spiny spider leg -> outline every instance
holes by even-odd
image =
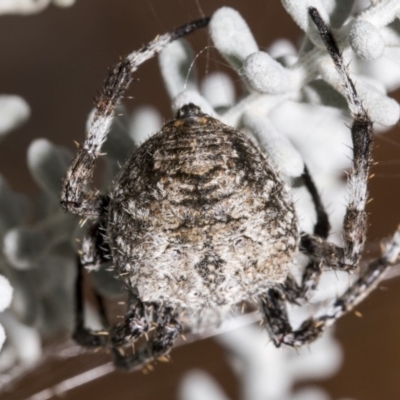
[[[81,261],[83,268],[89,271],[98,270],[102,264],[109,262],[111,257],[111,251],[108,244],[105,240],[106,224],[105,218],[102,218],[101,221],[94,223],[89,229],[87,233],[84,237],[82,241],[81,252]]]
[[[149,330],[149,323],[147,319],[148,315],[147,308],[152,307],[151,305],[145,306],[135,295],[131,293],[128,303],[128,309],[126,313],[124,322],[110,327],[106,313],[102,297],[96,293],[96,299],[98,303],[101,319],[105,329],[103,330],[92,330],[85,327],[84,316],[83,274],[84,270],[80,258],[78,258],[78,267],[76,285],[76,314],[75,329],[73,337],[76,342],[85,347],[119,347],[137,339],[144,333]]]
[[[313,202],[317,217],[316,223],[314,226],[314,235],[315,235],[324,239],[327,239],[331,228],[328,216],[317,189],[315,184],[308,170],[307,166],[305,166],[302,176],[303,181],[306,188],[310,194]]]
[[[282,286],[283,291],[285,295],[286,300],[298,305],[300,300],[307,300],[318,285],[319,279],[322,273],[321,263],[320,260],[310,259],[303,273],[301,284],[299,286],[292,274],[289,274]],[[304,171],[301,177],[302,183],[306,188],[310,194],[313,202],[317,218],[314,228],[314,235],[326,240],[330,230],[330,225],[328,216],[314,182],[308,170],[307,166],[305,166]],[[310,252],[306,252],[308,255]]]
[[[87,329],[84,324],[84,306],[83,283],[84,268],[91,270],[98,269],[100,265],[109,261],[109,250],[107,245],[103,240],[103,235],[101,231],[100,223],[96,223],[91,228],[83,240],[82,247],[82,253],[77,262],[78,267],[76,285],[76,319],[75,332],[73,336],[76,341],[83,346],[90,347],[107,346],[122,346],[127,343],[140,337],[143,333],[148,331],[149,325],[146,317],[151,313],[147,309],[152,307],[152,305],[145,305],[130,291],[127,309],[124,322],[110,327],[102,297],[96,292],[95,294],[103,326],[107,329],[98,331]]]
[[[83,291],[84,283],[84,268],[81,261],[81,259],[78,255],[77,260],[77,275],[75,291],[75,329],[73,335],[74,340],[79,344],[85,347],[105,347],[109,341],[107,332],[91,330],[85,327],[84,307],[84,295]],[[106,316],[104,305],[100,296],[97,296],[102,322],[108,324],[108,320]]]
[[[90,271],[99,269],[101,265],[107,263],[110,259],[110,249],[104,238],[105,228],[106,222],[104,216],[101,220],[91,225],[88,231],[82,241],[80,256],[80,260],[77,264],[78,268],[76,282],[76,307],[77,309],[76,314],[79,318],[80,322],[76,324],[80,331],[83,332],[83,314],[83,306],[84,300],[82,299],[83,293],[83,274],[85,269]],[[109,323],[103,298],[96,290],[95,292],[95,296],[102,324],[104,327],[108,327]]]
[[[119,368],[129,370],[140,368],[147,364],[157,360],[159,358],[168,354],[175,341],[182,331],[182,327],[178,319],[177,313],[172,308],[160,306],[160,308],[155,315],[157,315],[157,319],[156,323],[157,327],[155,332],[148,342],[138,349],[137,348],[133,355],[126,356],[120,352],[120,349],[114,349],[115,364]]]
[[[384,276],[385,272],[397,261],[400,251],[400,228],[396,232],[391,240],[386,246],[384,253],[381,257],[371,262],[356,282],[342,295],[335,300],[328,309],[321,315],[305,320],[297,330],[293,330],[289,321],[285,305],[285,300],[283,294],[279,291],[271,288],[261,299],[260,305],[265,319],[267,329],[275,345],[279,347],[282,343],[291,346],[298,347],[309,343],[313,341],[322,334],[325,329],[335,323],[335,321],[350,311],[374,290]]]
[[[102,90],[95,103],[95,112],[90,124],[85,142],[76,155],[67,172],[61,195],[61,203],[65,210],[78,215],[93,218],[100,217],[103,208],[101,197],[94,191],[85,191],[85,188],[92,180],[96,160],[100,154],[101,147],[105,140],[113,119],[116,106],[132,80],[131,76],[143,62],[153,57],[173,41],[208,25],[210,18],[203,18],[178,28],[173,32],[159,36],[140,49],[130,54],[109,71],[109,75],[105,82]]]
[[[125,316],[124,322],[118,324],[110,330],[110,336],[113,346],[120,347],[139,338],[141,335],[149,330],[149,324],[148,317],[151,312],[147,312],[151,305],[142,303],[138,297],[130,291],[127,309]]]
[[[345,87],[349,106],[353,119],[351,131],[353,144],[353,166],[348,180],[349,192],[349,201],[344,221],[344,248],[342,249],[326,241],[325,238],[319,237],[318,233],[325,233],[322,224],[321,232],[316,232],[315,236],[307,235],[302,235],[300,250],[310,257],[310,267],[311,275],[318,278],[319,271],[313,273],[313,267],[318,267],[320,262],[324,263],[327,268],[351,271],[358,265],[365,242],[367,222],[365,208],[367,196],[367,183],[369,171],[372,160],[371,154],[372,148],[372,123],[361,103],[353,83],[348,74],[341,54],[331,33],[315,8],[309,7],[309,14],[318,29]],[[296,300],[293,291],[297,285],[293,278],[289,277],[283,290],[278,288],[268,290],[266,294],[261,297],[261,306],[268,330],[274,342],[278,346],[282,343],[292,346],[299,346],[315,340],[322,332],[326,328],[361,301],[376,285],[390,262],[394,262],[398,255],[400,234],[396,233],[389,247],[395,248],[396,256],[394,260],[390,259],[391,255],[386,253],[379,259],[370,264],[366,272],[340,297],[333,304],[329,312],[319,317],[306,320],[298,330],[294,331],[289,322],[286,309],[284,289],[289,289],[288,300]],[[310,192],[317,207],[319,198],[312,195],[312,185]]]
[[[358,265],[365,242],[366,238],[367,222],[367,216],[365,209],[368,195],[367,184],[372,158],[371,154],[372,148],[373,123],[369,118],[356,91],[355,86],[349,76],[341,54],[333,36],[315,8],[309,7],[309,15],[318,29],[321,37],[325,44],[327,50],[333,61],[342,81],[353,120],[351,131],[353,146],[353,166],[348,178],[348,193],[349,200],[345,216],[343,229],[344,247],[343,264],[342,269],[347,270],[353,270]]]

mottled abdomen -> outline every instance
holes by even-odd
[[[166,124],[161,131],[149,139],[131,156],[113,191],[110,205],[108,234],[115,266],[131,287],[136,288],[142,301],[166,301],[190,308],[215,307],[251,299],[275,284],[284,280],[297,248],[297,221],[287,188],[261,152],[245,135],[200,112],[197,107],[190,105],[179,110],[177,119]]]

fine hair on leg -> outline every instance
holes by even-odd
[[[116,107],[132,80],[132,75],[142,63],[153,57],[166,47],[169,43],[208,25],[210,18],[203,18],[178,28],[172,32],[161,35],[137,51],[133,52],[109,70],[109,74],[99,95],[95,101],[95,112],[90,122],[87,135],[84,144],[80,147],[67,172],[63,185],[61,196],[61,204],[66,211],[88,218],[97,218],[102,214],[103,208],[102,196],[96,191],[86,191],[85,187],[92,181],[96,160],[100,154],[101,147],[105,141],[113,119]]]

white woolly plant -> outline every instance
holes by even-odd
[[[0,139],[26,121],[30,113],[29,105],[20,97],[15,95],[0,95]],[[25,209],[26,202],[23,196],[10,197],[10,191],[4,179],[0,175],[0,238],[4,237],[5,232],[24,218],[26,214]],[[4,275],[4,257],[0,252],[0,313],[9,307],[11,303],[13,294],[13,289],[9,280]],[[5,332],[3,326],[0,322],[0,350],[5,342]]]
[[[76,0],[0,0],[0,14],[25,14],[23,15],[38,13],[42,11],[51,4],[61,7],[68,7],[74,4]]]
[[[306,34],[299,52],[287,41],[281,40],[272,45],[269,52],[260,51],[246,23],[236,11],[226,7],[219,10],[212,17],[209,29],[215,48],[237,72],[243,83],[243,92],[237,100],[231,78],[221,72],[211,73],[199,84],[194,66],[194,53],[184,40],[170,44],[160,55],[160,66],[174,112],[188,102],[196,103],[205,112],[250,135],[292,187],[302,231],[311,232],[316,218],[309,194],[297,185],[306,163],[315,180],[329,213],[333,228],[331,239],[340,242],[340,233],[346,201],[346,188],[341,178],[343,171],[350,167],[350,133],[343,120],[349,116],[341,85],[330,59],[307,15],[307,6],[315,6],[326,19],[330,17],[334,32],[346,60],[352,60],[350,71],[365,106],[377,125],[390,126],[399,121],[399,105],[386,95],[386,90],[400,86],[400,73],[380,77],[376,67],[390,69],[391,60],[382,56],[392,50],[391,59],[400,54],[399,15],[399,1],[376,1],[356,16],[351,15],[352,1],[293,0],[281,2]],[[73,282],[77,246],[74,239],[81,235],[76,219],[59,211],[59,195],[62,178],[71,159],[71,152],[41,138],[32,143],[28,151],[28,164],[32,174],[42,191],[40,206],[32,207],[35,224],[27,225],[24,218],[16,219],[3,230],[3,249],[1,269],[13,286],[15,294],[11,310],[0,315],[0,319],[10,332],[5,351],[0,356],[0,366],[8,351],[8,367],[17,361],[23,362],[22,341],[11,340],[26,328],[37,338],[29,342],[37,359],[41,349],[39,337],[71,326],[73,315]],[[268,335],[257,326],[222,335],[219,340],[231,353],[232,364],[242,382],[244,399],[319,399],[327,399],[326,394],[314,390],[292,393],[292,384],[300,379],[326,376],[335,372],[340,364],[340,350],[330,331],[315,345],[313,357],[301,352],[299,356],[287,349],[264,348]],[[133,117],[120,117],[115,120],[103,149],[107,156],[107,170],[104,187],[110,182],[129,152],[161,127],[161,118],[155,110],[147,108],[135,113]],[[312,301],[317,304],[333,298],[349,284],[348,274],[325,274]],[[227,398],[216,385],[208,385],[207,397],[192,376],[184,384],[181,394],[182,399],[208,398],[217,400]],[[102,293],[110,295],[121,294],[121,287],[106,269],[92,273],[94,282]],[[0,186],[0,200],[5,197],[10,212],[0,212],[0,223],[18,207],[20,196],[15,194],[5,184]],[[290,313],[294,327],[309,311],[306,307]],[[197,382],[211,379],[201,375]]]

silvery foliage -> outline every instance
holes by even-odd
[[[43,233],[51,237],[51,228],[46,232],[50,225],[60,225],[59,230],[63,229],[59,220],[50,222],[43,221],[43,226],[38,229],[23,228],[27,222],[32,206],[24,195],[13,192],[4,178],[0,174],[0,238],[3,243],[0,255],[0,350],[2,349],[0,357],[0,371],[4,370],[17,363],[30,364],[38,360],[41,353],[41,341],[39,330],[32,326],[36,324],[39,311],[38,304],[38,298],[48,296],[48,289],[51,285],[47,279],[47,273],[53,270],[54,282],[57,271],[52,269],[55,260],[64,258],[60,255],[51,260],[44,260],[45,266],[35,273],[25,270],[35,263],[35,252],[39,255],[46,239]],[[30,117],[30,108],[24,99],[15,95],[0,95],[0,140],[7,134],[25,122]],[[51,3],[56,6],[65,7],[74,4],[75,0],[0,0],[0,14],[27,14],[40,12]],[[7,254],[7,246],[20,245],[12,240],[18,231],[18,226],[21,230],[19,234],[25,236],[22,245],[27,247],[23,250],[15,250],[20,253],[27,252],[22,260],[9,260]],[[47,197],[40,207],[38,214],[47,213],[48,200]],[[47,313],[54,312],[51,305],[54,300],[47,299]],[[40,236],[33,241],[31,236],[37,234]],[[6,337],[6,331],[8,334],[6,345],[2,350]],[[39,215],[38,219],[43,219],[43,215]],[[45,330],[51,330],[49,324]],[[39,248],[33,248],[39,243]],[[5,310],[11,305],[11,310]],[[33,259],[26,260],[32,255]],[[59,209],[56,205],[53,210]]]
[[[400,85],[400,71],[378,73],[396,68],[395,59],[400,60],[399,1],[376,1],[356,17],[350,17],[352,2],[292,0],[283,2],[286,9],[307,35],[299,51],[283,39],[273,44],[268,53],[260,51],[246,23],[237,12],[229,8],[222,8],[214,14],[210,27],[210,34],[215,47],[240,76],[245,87],[245,94],[237,100],[231,79],[221,72],[211,73],[199,84],[196,77],[193,52],[185,41],[173,42],[160,56],[160,68],[175,111],[188,102],[194,102],[206,112],[239,129],[247,131],[267,154],[286,179],[294,185],[293,192],[302,229],[311,233],[315,215],[309,196],[302,188],[296,188],[296,179],[302,174],[305,160],[329,211],[333,228],[332,239],[339,242],[347,189],[339,177],[350,165],[350,134],[342,118],[348,117],[347,107],[341,95],[342,89],[331,62],[306,14],[307,6],[315,6],[327,19],[330,14],[335,34],[347,60],[352,60],[350,70],[366,107],[377,124],[383,126],[395,125],[399,117],[399,105],[385,94]],[[77,220],[59,211],[59,197],[61,182],[72,156],[71,152],[44,139],[36,139],[28,149],[28,166],[42,192],[39,200],[30,205],[33,224],[26,224],[27,204],[4,183],[0,187],[0,197],[8,206],[0,208],[0,222],[4,225],[1,270],[11,283],[15,294],[10,310],[0,316],[8,336],[5,348],[0,356],[0,368],[9,367],[17,362],[33,362],[41,355],[40,337],[71,327],[73,316],[73,285],[76,248],[75,238],[81,235]],[[237,367],[243,381],[243,398],[290,398],[292,383],[307,376],[326,376],[335,372],[341,362],[338,345],[329,333],[315,345],[318,359],[302,354],[296,359],[289,350],[267,348],[268,355],[260,351],[268,340],[264,332],[258,332],[255,326],[221,335],[220,342],[232,351],[232,365]],[[130,117],[124,115],[116,119],[103,150],[107,155],[103,190],[118,170],[128,153],[159,129],[162,119],[153,108],[143,108]],[[326,274],[312,302],[319,303],[336,296],[349,282],[348,274]],[[92,273],[95,283],[104,294],[113,295],[122,293],[118,283],[105,269]],[[182,390],[183,398],[193,398],[200,385],[193,385],[191,394]],[[294,321],[301,320],[308,309],[301,309],[292,315]],[[299,392],[291,398],[301,399]],[[381,51],[374,49],[379,41]],[[12,216],[17,216],[11,222],[5,223]],[[244,364],[249,368],[240,371]]]
[[[13,195],[5,180],[0,175],[0,237],[4,239],[4,236],[9,229],[21,223],[26,216],[26,206],[27,202],[23,195]],[[8,133],[19,126],[28,119],[30,112],[29,106],[21,97],[14,95],[0,95],[0,140],[4,138]],[[12,299],[14,289],[10,282],[10,278],[5,276],[7,274],[4,267],[6,264],[4,254],[0,254],[0,312],[2,312],[10,306]],[[5,332],[2,323],[4,319],[0,318],[0,350],[3,345],[5,340]]]
[[[40,12],[51,4],[61,7],[67,7],[73,5],[75,2],[75,0],[0,0],[0,14],[31,14]]]
[[[326,334],[309,348],[302,348],[296,353],[281,349],[276,349],[272,344],[268,345],[264,330],[250,326],[223,334],[217,338],[220,344],[228,350],[230,355],[228,359],[239,380],[240,390],[240,398],[256,400],[328,400],[329,396],[319,387],[315,386],[305,387],[293,393],[293,385],[302,380],[316,380],[325,378],[336,373],[342,362],[342,353],[340,345],[333,337],[331,333]],[[215,380],[202,370],[192,370],[185,375],[180,385],[179,394],[179,400],[198,400],[202,399],[219,400],[228,400],[229,398]]]

